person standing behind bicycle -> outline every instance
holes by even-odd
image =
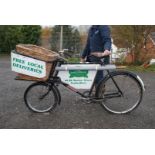
[[[101,63],[103,61],[104,64],[108,64],[110,63],[111,45],[111,35],[109,26],[105,25],[94,25],[90,27],[88,34],[87,42],[85,47],[82,53],[81,54],[81,62],[83,62],[88,61],[86,62]],[[103,71],[98,71],[95,83],[96,86],[104,76],[103,75]],[[102,57],[105,57],[103,60]]]

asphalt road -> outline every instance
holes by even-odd
[[[21,129],[29,128],[30,129],[34,128],[36,129],[40,128],[61,129],[119,129],[117,128],[126,129],[142,129],[155,128],[155,73],[138,73],[143,80],[146,86],[146,91],[144,96],[143,101],[139,107],[135,111],[130,114],[126,115],[116,115],[110,114],[103,109],[100,105],[96,104],[83,104],[76,101],[76,95],[61,87],[62,101],[61,106],[57,106],[57,107],[52,113],[38,114],[29,111],[25,105],[23,99],[23,95],[25,90],[30,84],[30,82],[14,81],[15,73],[11,72],[10,65],[10,61],[8,57],[1,57],[0,60],[0,127],[5,129],[9,128],[14,129],[20,128]]]

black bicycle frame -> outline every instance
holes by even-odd
[[[80,91],[66,83],[61,81],[61,80],[58,76],[57,78],[58,72],[59,71],[55,71],[55,67],[58,66],[62,66],[60,65],[65,63],[62,61],[57,61],[52,64],[54,65],[52,70],[51,71],[50,75],[52,75],[53,72],[53,76],[49,78],[50,81],[54,83],[57,82],[55,83],[61,84],[65,87],[81,96],[82,97],[86,98],[86,97],[85,95],[80,92]],[[106,98],[119,97],[122,95],[123,95],[123,94],[118,85],[112,76],[109,70],[107,70],[107,74],[112,80],[114,84],[118,90],[119,93],[120,91],[120,94],[116,93],[113,93],[105,95]],[[87,97],[91,97],[90,96],[92,92],[94,87],[95,87],[95,83],[97,72],[94,79],[94,80],[89,92],[89,96],[87,96]]]

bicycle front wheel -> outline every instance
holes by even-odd
[[[109,74],[111,74],[111,78],[110,76],[101,82],[97,90],[97,94],[96,94],[98,98],[102,98],[101,105],[109,112],[116,114],[123,114],[128,113],[132,111],[137,108],[140,103],[142,99],[143,93],[143,89],[141,84],[135,76],[129,72],[123,71],[117,71]]]
[[[48,85],[47,83],[42,82],[39,82],[35,83],[29,86],[25,92],[24,96],[24,100],[27,107],[34,112],[43,113],[43,112],[47,112],[52,110],[56,107],[57,103],[57,96],[55,91],[53,87]]]

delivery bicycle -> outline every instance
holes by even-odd
[[[89,103],[97,103],[101,105],[105,110],[111,113],[118,114],[125,114],[129,113],[137,108],[141,102],[143,97],[144,90],[145,90],[143,82],[139,76],[131,72],[123,70],[117,70],[117,67],[114,65],[94,64],[90,63],[76,64],[67,63],[63,58],[59,58],[51,63],[53,63],[48,79],[46,81],[42,81],[36,82],[30,85],[26,90],[24,94],[24,100],[27,107],[34,112],[42,113],[51,111],[55,109],[57,105],[60,105],[61,101],[61,96],[59,88],[59,85],[63,85],[65,87],[81,96],[84,102]],[[97,71],[102,70],[107,73],[104,77],[99,83],[94,92],[94,88],[95,86],[94,82],[96,77]],[[85,91],[80,92],[81,89]]]

